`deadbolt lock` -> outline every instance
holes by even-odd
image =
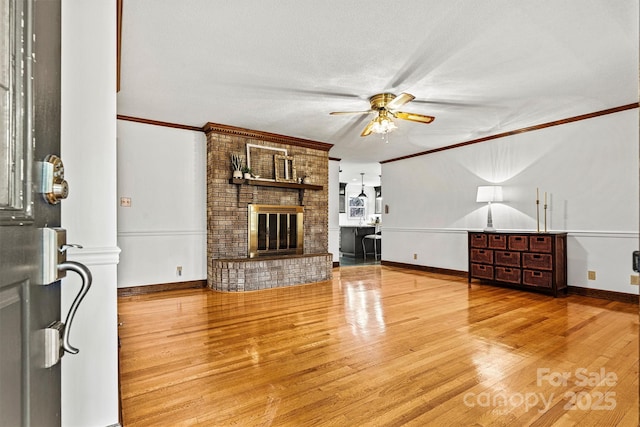
[[[57,155],[48,155],[42,163],[42,171],[41,192],[45,200],[50,204],[54,205],[59,203],[63,199],[67,198],[69,190],[67,181],[64,178],[64,166],[62,161]]]

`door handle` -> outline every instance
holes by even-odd
[[[65,324],[64,333],[62,339],[62,347],[67,353],[76,354],[80,351],[69,343],[69,337],[72,323],[75,317],[78,307],[86,295],[90,288],[92,283],[92,276],[90,271],[84,264],[73,261],[66,261],[58,265],[58,270],[66,272],[67,271],[72,271],[78,274],[82,280],[82,285],[70,308],[64,323]]]
[[[72,248],[81,248],[81,245],[66,243],[66,230],[59,228],[51,228],[47,227],[41,229],[41,263],[39,277],[39,285],[47,286],[66,277],[68,271],[72,271],[78,274],[82,280],[81,288],[70,307],[65,322],[55,321],[43,330],[44,367],[48,368],[57,364],[65,352],[76,354],[80,351],[70,344],[70,331],[77,309],[91,287],[92,277],[90,270],[83,264],[73,261],[67,261],[67,249]]]

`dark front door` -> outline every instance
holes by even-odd
[[[41,193],[49,192],[63,197],[66,189],[60,179],[60,165],[51,165],[46,169],[43,161],[50,154],[59,156],[60,144],[60,2],[56,0],[0,0],[2,42],[0,46],[0,340],[0,426],[54,426],[60,424],[60,363],[53,364],[62,340],[55,337],[58,330],[63,336],[63,326],[46,329],[60,319],[60,281],[55,279],[50,283],[43,283],[43,242],[45,230],[60,226],[60,205],[47,202]],[[44,186],[41,177],[44,170],[58,178],[55,188]]]

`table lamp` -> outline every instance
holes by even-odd
[[[491,205],[492,202],[503,202],[503,194],[501,186],[478,186],[477,193],[477,202],[481,203],[488,202],[488,206],[487,227],[483,230],[488,231],[494,231],[492,218]]]

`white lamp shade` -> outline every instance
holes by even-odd
[[[503,194],[501,186],[479,186],[477,190],[477,202],[503,202]]]

